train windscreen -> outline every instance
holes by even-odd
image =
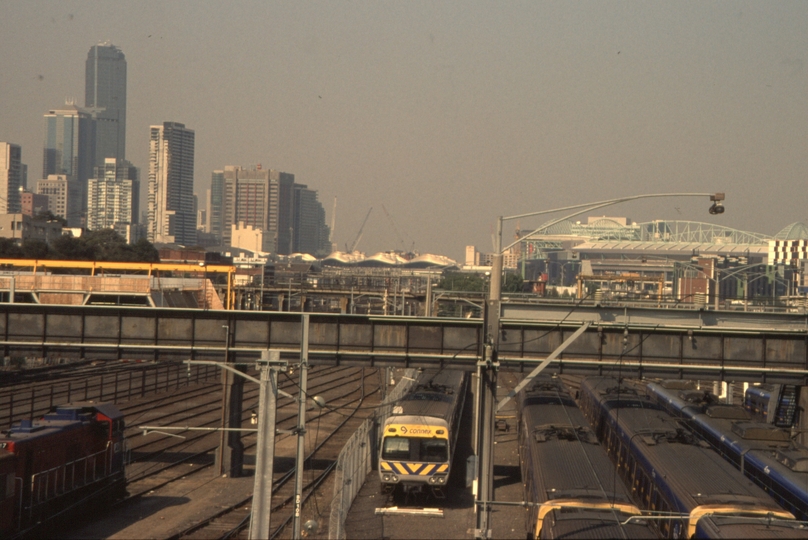
[[[443,439],[409,438],[392,436],[393,437],[385,437],[382,450],[382,459],[391,460],[407,460],[421,462],[439,463],[448,461],[448,441]]]

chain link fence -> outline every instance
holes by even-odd
[[[364,483],[367,476],[375,467],[378,453],[378,428],[391,413],[395,403],[403,397],[413,385],[416,373],[416,369],[407,369],[399,382],[373,415],[362,424],[343,448],[338,457],[335,476],[334,493],[332,501],[328,536],[330,540],[342,540],[346,538],[345,524],[348,513],[355,498]]]

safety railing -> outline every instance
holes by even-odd
[[[104,450],[89,455],[53,468],[33,474],[30,480],[30,490],[28,510],[32,515],[38,506],[69,493],[106,478],[111,474],[112,445],[109,440]]]
[[[372,469],[378,452],[378,428],[391,413],[394,406],[409,390],[414,381],[416,369],[407,369],[399,382],[372,416],[363,423],[343,448],[338,457],[335,473],[334,495],[332,499],[328,539],[341,540],[346,538],[345,524],[350,507]]]

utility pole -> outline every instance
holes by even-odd
[[[280,361],[280,351],[264,350],[258,364],[261,371],[260,380],[256,462],[254,487],[249,536],[250,540],[257,540],[270,538],[270,517],[272,489],[276,422],[276,405],[278,393],[278,374],[280,370],[285,370],[287,366],[286,362]]]
[[[299,540],[301,536],[301,529],[300,525],[302,506],[302,489],[305,454],[305,433],[307,390],[308,351],[310,314],[303,314],[301,318],[302,327],[300,369],[300,389],[298,403],[299,407],[298,411],[297,442],[296,468],[295,475],[295,500],[293,523],[293,539]]]
[[[500,339],[501,288],[503,268],[503,255],[501,251],[501,235],[502,219],[498,223],[497,244],[491,271],[489,292],[484,317],[484,335],[482,358],[478,363],[477,370],[478,379],[477,386],[478,404],[475,430],[477,471],[477,490],[475,500],[476,522],[475,537],[485,539],[491,538],[490,503],[493,499],[494,437],[498,360],[498,347]]]
[[[270,518],[276,426],[277,394],[292,398],[289,394],[279,389],[278,380],[278,372],[287,370],[287,362],[280,359],[280,350],[263,350],[256,364],[260,371],[260,379],[256,379],[240,370],[231,364],[208,361],[186,360],[186,365],[197,364],[217,365],[227,372],[231,372],[240,378],[246,379],[259,384],[258,426],[256,431],[257,437],[256,463],[255,467],[253,501],[250,519],[249,540],[256,540],[270,538]],[[253,431],[240,429],[227,429],[222,431]],[[155,429],[156,427],[144,426],[144,428]]]

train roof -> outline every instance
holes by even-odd
[[[700,505],[730,503],[741,506],[754,506],[779,510],[778,506],[761,490],[703,442],[686,432],[665,411],[651,411],[636,409],[621,409],[617,420],[621,437],[632,445],[650,470],[656,471],[660,488],[666,491],[688,510]]]
[[[621,525],[621,521],[626,516],[622,514],[614,514],[607,510],[596,510],[576,508],[565,508],[554,511],[554,522],[552,526],[553,537],[558,538],[593,539],[611,539],[615,538],[628,539],[644,539],[651,538],[647,522],[634,522],[627,525]]]
[[[111,404],[77,403],[59,406],[42,417],[34,420],[24,419],[7,430],[0,432],[0,440],[19,442],[52,435],[54,433],[76,429],[94,420],[94,415],[97,411],[111,419],[123,418],[123,415],[118,408]]]
[[[659,405],[641,394],[637,388],[624,383],[613,377],[603,376],[597,377],[588,377],[581,383],[581,388],[594,394],[606,410],[618,408],[636,408],[652,410],[660,409]]]
[[[95,411],[113,420],[122,419],[124,415],[117,406],[111,403],[75,402],[72,405],[86,411]]]
[[[801,522],[786,520],[777,520],[771,521],[764,519],[757,519],[738,516],[725,516],[715,515],[699,519],[696,530],[696,537],[722,538],[733,539],[808,538],[808,528]]]
[[[419,375],[411,390],[394,406],[392,414],[385,423],[398,422],[397,416],[411,416],[437,418],[449,422],[461,396],[459,395],[464,389],[465,373],[461,371],[449,370],[424,370]]]
[[[541,486],[538,495],[546,500],[570,498],[585,498],[605,501],[612,500],[625,503],[630,502],[630,497],[622,481],[614,473],[614,467],[582,413],[571,399],[565,388],[560,388],[549,382],[535,384],[519,394],[518,402],[520,407],[520,427],[524,432],[523,440],[531,446],[525,453],[535,474],[534,478]]]

